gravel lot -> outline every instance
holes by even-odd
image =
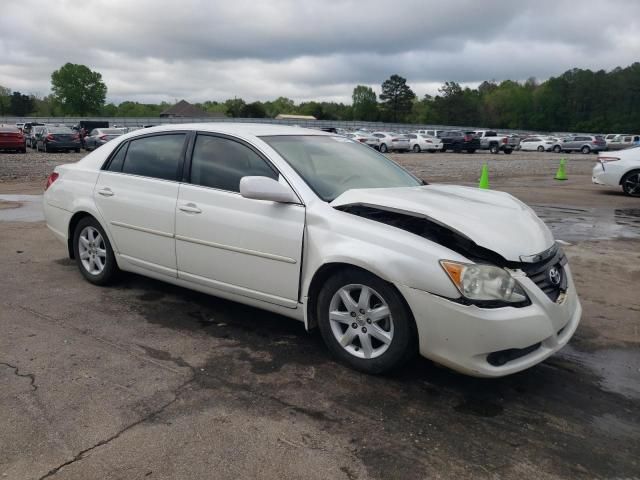
[[[640,472],[640,301],[635,287],[640,279],[640,200],[590,183],[590,170],[596,156],[569,155],[568,182],[552,180],[561,155],[515,152],[511,156],[483,154],[405,154],[392,157],[428,181],[476,184],[483,161],[489,164],[492,188],[509,191],[534,207],[559,237],[572,243],[565,247],[584,309],[581,325],[570,344],[545,362],[525,372],[498,380],[479,380],[458,375],[421,359],[389,377],[370,377],[343,367],[332,360],[317,333],[306,334],[301,324],[285,318],[134,275],[125,275],[114,287],[98,288],[87,283],[33,211],[41,200],[40,195],[44,178],[56,164],[79,159],[82,154],[0,154],[0,415],[0,479],[227,479],[246,478],[289,479],[406,479],[410,478],[505,479],[638,479]]]

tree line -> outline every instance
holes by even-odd
[[[230,117],[251,118],[272,118],[280,114],[310,115],[323,120],[351,120],[470,126],[483,126],[524,130],[594,132],[640,132],[640,63],[634,63],[626,68],[616,68],[608,72],[604,70],[573,69],[543,82],[531,78],[523,82],[508,80],[500,82],[484,81],[476,88],[463,87],[455,81],[445,82],[434,96],[426,95],[418,99],[404,77],[395,74],[381,84],[381,94],[377,95],[370,86],[358,85],[352,90],[352,104],[310,101],[298,103],[284,96],[270,101],[246,102],[239,97],[222,101],[207,101],[195,104],[206,112],[218,112]],[[91,71],[87,66],[67,63],[53,73],[51,78],[52,94],[42,98],[26,94],[0,86],[0,116],[64,116],[87,115],[133,117],[155,117],[172,105],[168,103],[150,104],[128,101],[119,104],[105,103],[107,90],[100,73]]]

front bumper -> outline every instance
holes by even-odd
[[[398,286],[413,312],[418,331],[420,352],[422,356],[460,372],[477,377],[498,377],[508,375],[534,366],[562,348],[574,334],[580,320],[582,310],[568,266],[564,266],[568,281],[566,294],[560,302],[554,302],[527,277],[514,275],[525,290],[531,301],[531,305],[519,308],[509,307],[491,309],[462,304],[419,290],[404,286]],[[493,365],[487,360],[490,354],[513,349],[531,349],[527,353],[501,365]]]

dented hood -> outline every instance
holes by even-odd
[[[478,245],[493,251],[510,261],[520,261],[521,256],[535,255],[546,250],[552,246],[554,241],[552,234],[547,227],[528,206],[507,193],[453,185],[428,185],[419,187],[356,189],[348,190],[335,199],[330,205],[334,207],[353,205],[362,205],[427,218],[441,225],[445,226],[470,239]]]

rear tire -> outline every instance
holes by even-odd
[[[621,181],[622,190],[626,195],[634,197],[640,197],[640,170],[634,170],[624,175]]]
[[[542,146],[538,146],[537,149],[538,152],[544,152],[544,147]]]
[[[417,333],[413,317],[400,294],[391,284],[364,270],[349,268],[336,273],[326,281],[319,293],[316,312],[320,331],[324,341],[331,353],[340,361],[357,370],[370,374],[380,374],[398,368],[417,354]],[[366,299],[361,296],[364,292]]]
[[[514,151],[511,149],[505,149],[504,152],[504,154],[509,155]]]
[[[387,153],[388,151],[388,147],[384,143],[380,145],[380,152],[383,153]]]
[[[107,236],[100,224],[95,218],[88,216],[81,219],[78,223],[73,234],[73,251],[76,262],[81,273],[87,281],[93,284],[102,286],[111,283],[115,278],[119,271],[111,245]]]
[[[476,150],[474,149],[467,149],[467,151],[466,149],[467,153],[471,154],[475,153]]]

